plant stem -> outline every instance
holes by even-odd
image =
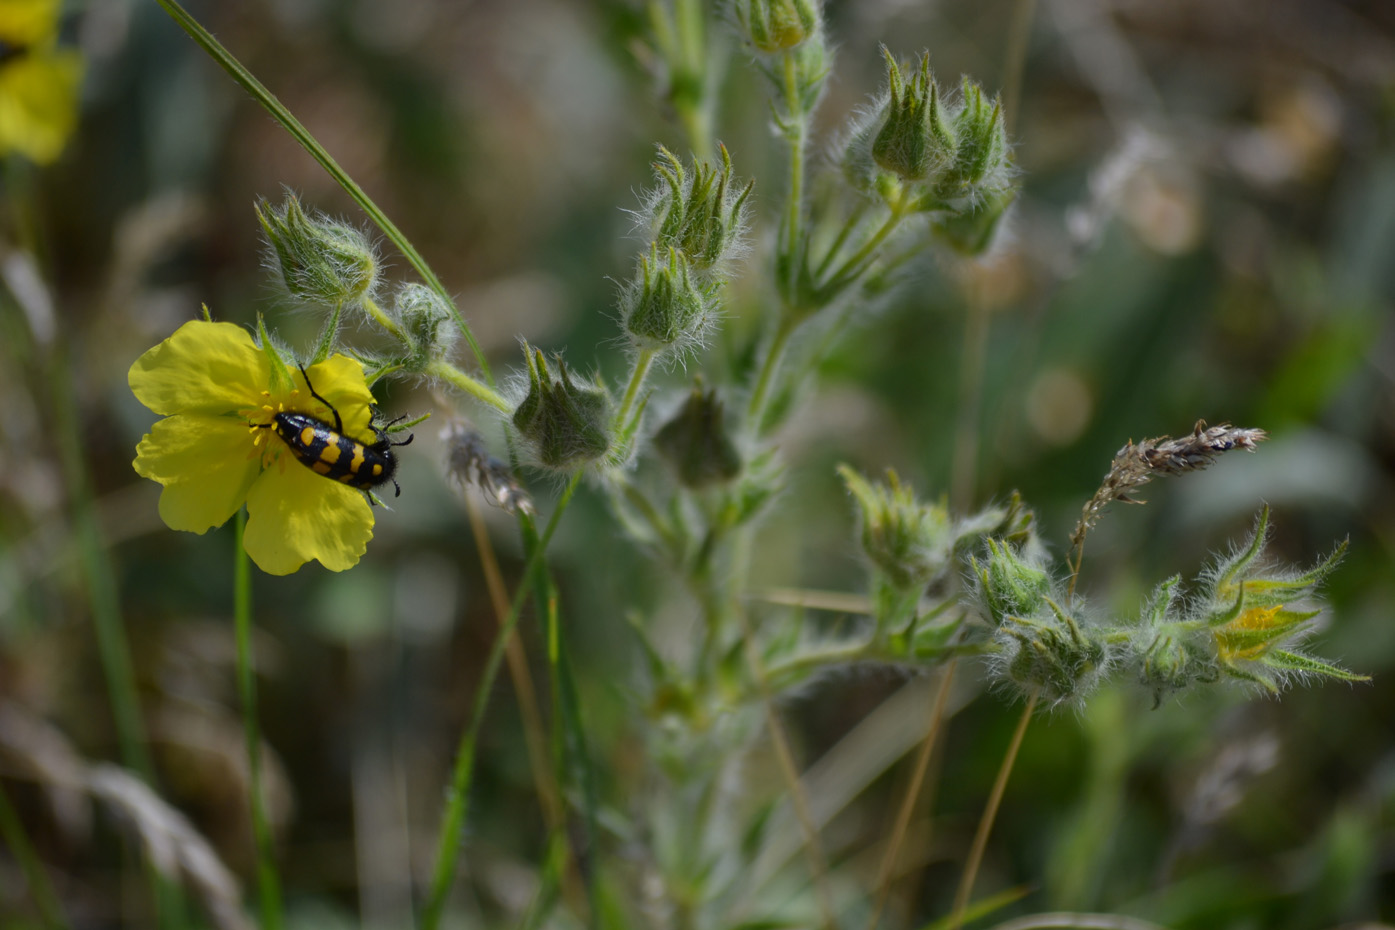
[[[1034,690],[1027,701],[1005,754],[977,829],[956,895],[947,930],[960,930],[978,872],[986,849],[986,845],[1020,747],[1038,700],[1039,692]]]
[[[747,416],[747,428],[753,437],[759,437],[763,434],[762,423],[773,379],[782,359],[788,342],[797,324],[796,318],[790,313],[785,313],[781,317],[766,353],[749,402]]]
[[[803,199],[803,182],[805,155],[808,133],[808,116],[804,111],[800,97],[794,54],[787,51],[783,57],[783,89],[788,110],[786,116],[794,125],[794,131],[790,138],[789,188],[784,221],[783,251],[789,263],[789,268],[792,274],[796,266],[802,266],[804,257],[799,254],[799,247],[802,237]]]
[[[705,37],[704,5],[698,0],[675,0],[675,15],[678,51],[690,81],[699,90],[696,103],[685,95],[674,101],[690,145],[697,159],[710,157],[713,153],[711,104],[706,71],[707,51]]]
[[[234,617],[236,641],[237,683],[241,702],[249,773],[249,797],[256,857],[260,912],[262,930],[278,930],[282,925],[280,884],[274,858],[273,842],[265,811],[261,779],[261,739],[258,720],[254,656],[251,643],[252,623],[250,563],[242,542],[247,518],[245,509],[239,509],[235,521],[234,546]]]
[[[889,896],[901,847],[910,823],[934,746],[937,741],[951,684],[957,667],[957,659],[946,664],[935,697],[929,725],[917,756],[911,778],[880,868],[876,898],[871,915],[866,926],[868,930],[875,930],[879,922]]]
[[[395,320],[379,307],[377,303],[367,296],[359,298],[359,303],[378,325],[409,349],[413,342],[410,337]]]
[[[36,851],[30,843],[17,814],[5,791],[0,786],[0,833],[14,858],[20,866],[44,925],[55,930],[67,930],[70,926]]]
[[[439,378],[466,393],[488,404],[501,412],[508,413],[512,412],[513,407],[504,397],[491,387],[469,376],[448,362],[441,360],[435,360],[428,364],[423,373],[429,376]]]
[[[634,365],[619,409],[614,419],[617,428],[621,435],[627,435],[631,426],[628,420],[650,368],[655,354],[653,349],[641,349],[635,359]]]
[[[537,545],[530,555],[506,618],[494,640],[477,688],[469,722],[460,739],[438,845],[436,865],[427,901],[422,912],[421,930],[437,930],[452,885],[468,811],[469,793],[472,781],[476,748],[490,694],[509,641],[515,630],[530,590],[532,578],[544,562],[543,554],[581,479],[581,472],[577,472],[568,483]]]
[[[874,233],[865,241],[861,247],[840,265],[818,285],[818,292],[835,295],[865,270],[865,263],[869,261],[875,251],[897,227],[906,215],[906,198],[901,194],[890,206],[890,211],[887,217]]]
[[[472,331],[442,283],[408,239],[285,106],[192,16],[175,0],[156,0],[170,17],[198,44],[294,138],[353,199],[408,261],[431,289],[446,302],[473,353],[487,384],[494,386],[494,380],[486,358]]]

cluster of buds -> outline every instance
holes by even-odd
[[[1008,507],[989,507],[980,513],[954,520],[944,502],[927,503],[918,500],[912,487],[901,482],[897,473],[888,469],[886,483],[872,482],[844,464],[837,470],[859,506],[859,543],[872,568],[872,589],[875,612],[879,630],[915,621],[919,601],[929,585],[944,576],[957,555],[974,546],[990,532],[1030,536],[1031,515],[1016,499]]]
[[[612,447],[611,404],[609,396],[600,385],[575,381],[561,358],[554,358],[558,371],[554,377],[542,352],[524,343],[523,347],[528,366],[528,391],[513,412],[512,423],[537,464],[548,469],[570,471],[603,457]]]
[[[361,231],[347,224],[323,216],[307,214],[292,194],[277,208],[262,200],[256,206],[256,212],[273,253],[275,264],[289,292],[298,299],[338,309],[371,294],[378,281],[380,263],[372,245]]]
[[[1196,683],[1209,683],[1228,677],[1251,683],[1272,694],[1290,678],[1307,675],[1359,681],[1361,677],[1306,655],[1295,647],[1310,633],[1321,608],[1312,607],[1315,590],[1338,563],[1346,545],[1341,546],[1327,559],[1305,572],[1279,570],[1265,562],[1263,554],[1269,528],[1267,507],[1259,516],[1254,534],[1244,547],[1203,574],[1190,611],[1185,609],[1179,594],[1180,578],[1174,577],[1161,584],[1147,605],[1133,642],[1140,678],[1153,692],[1156,700]]]
[[[700,380],[693,388],[687,400],[674,416],[657,431],[654,438],[655,448],[673,467],[681,484],[692,489],[730,481],[742,472],[742,458],[725,425],[724,408],[714,389],[705,389]]]
[[[991,668],[992,676],[1026,694],[1037,694],[1051,705],[1082,700],[1102,679],[1114,661],[1114,650],[1107,639],[1107,631],[1085,620],[1062,595],[1032,540],[1020,547],[1001,539],[989,539],[981,563],[977,557],[970,561],[980,609],[991,626],[997,653]]]
[[[845,175],[856,188],[888,203],[932,213],[936,233],[958,251],[975,255],[988,247],[1003,215],[1015,198],[1004,117],[1000,101],[988,99],[980,85],[963,78],[957,102],[948,100],[930,72],[928,54],[922,55],[916,68],[906,68],[884,49],[888,65],[887,90],[847,133],[840,158]]]
[[[650,249],[640,257],[635,275],[623,289],[620,302],[622,324],[636,349],[680,354],[700,345],[716,314],[718,292],[732,260],[743,247],[746,205],[752,185],[735,185],[729,153],[721,146],[721,167],[701,163],[688,170],[674,154],[661,146],[654,168],[659,184],[646,198],[639,217],[651,231]]]

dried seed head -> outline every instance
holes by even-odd
[[[1131,441],[1118,451],[1101,486],[1083,508],[1081,517],[1071,537],[1073,546],[1080,546],[1089,530],[1096,524],[1104,509],[1112,502],[1143,503],[1130,496],[1131,492],[1157,477],[1183,474],[1204,469],[1222,453],[1237,449],[1254,452],[1257,443],[1268,437],[1263,429],[1234,428],[1227,424],[1207,428],[1205,421],[1198,421],[1191,435],[1180,438],[1160,437],[1135,444]]]
[[[534,507],[530,497],[506,463],[490,454],[482,435],[459,424],[452,424],[443,431],[442,436],[447,446],[446,466],[448,477],[463,489],[472,484],[478,487],[489,503],[511,514],[521,513],[533,515]]]

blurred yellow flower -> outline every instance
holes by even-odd
[[[373,511],[362,493],[338,481],[326,479],[298,462],[272,426],[277,412],[303,413],[332,424],[334,414],[311,396],[301,371],[289,369],[270,345],[259,347],[244,328],[228,323],[192,321],[140,357],[129,370],[128,381],[136,398],[163,417],[138,444],[135,471],[163,485],[158,512],[169,527],[201,534],[229,519],[245,503],[249,512],[243,543],[251,559],[267,574],[288,575],[313,558],[335,572],[355,566],[372,535]],[[307,369],[316,391],[341,414],[345,434],[352,437],[371,433],[372,397],[359,361],[337,354]]]
[[[49,163],[57,158],[76,125],[78,96],[83,70],[82,56],[77,50],[56,48],[60,0],[0,0],[0,155],[17,152],[38,163]]]

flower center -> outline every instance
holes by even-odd
[[[245,408],[237,411],[238,415],[247,421],[252,440],[252,448],[247,459],[261,457],[263,470],[269,468],[279,460],[282,471],[286,467],[280,453],[287,448],[274,429],[277,414],[295,411],[295,399],[300,393],[298,389],[292,389],[287,399],[274,401],[270,392],[266,391],[261,392],[264,401],[260,406]]]

